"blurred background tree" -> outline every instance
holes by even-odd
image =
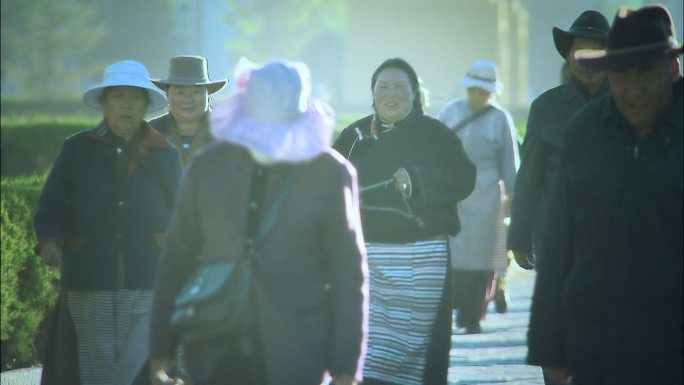
[[[226,41],[225,46],[235,57],[244,56],[254,61],[262,61],[272,58],[278,58],[301,59],[303,50],[323,31],[334,31],[341,32],[344,26],[346,13],[346,2],[342,0],[283,0],[279,1],[265,0],[225,0],[228,4],[229,11],[224,19],[226,23],[234,28],[234,35]]]
[[[170,9],[173,2],[162,0],[1,0],[1,59],[3,96],[20,96],[24,98],[57,99],[63,97],[80,96],[84,88],[101,80],[102,72],[105,66],[118,60],[131,59],[143,62],[150,72],[160,76],[165,72],[175,41],[173,32],[175,28]]]
[[[98,63],[88,59],[102,39],[104,31],[99,24],[99,14],[96,2],[73,0],[2,0],[1,5],[1,61],[3,90],[8,88],[23,96],[29,97],[46,96],[57,97],[67,95],[80,89],[81,76],[93,72]]]

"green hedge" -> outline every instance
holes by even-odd
[[[80,115],[95,118],[101,115],[101,112],[85,105],[80,97],[68,97],[56,99],[42,99],[15,97],[4,97],[1,102],[1,113],[2,117],[41,115],[56,115],[67,116]]]
[[[45,175],[35,175],[5,179],[1,180],[1,320],[0,324],[2,347],[2,370],[31,366],[39,364],[44,350],[45,336],[42,321],[56,300],[58,273],[56,269],[46,267],[38,256],[33,253],[32,248],[36,243],[32,223],[32,218],[35,212],[39,195],[45,180]]]
[[[1,144],[2,160],[0,164],[1,169],[0,174],[4,177],[9,177],[23,175],[30,175],[34,173],[42,173],[48,170],[54,161],[65,138],[79,131],[92,129],[99,122],[99,118],[79,117],[42,116],[26,117],[12,116],[14,117],[3,117],[0,122],[1,128]],[[338,118],[338,123],[335,135],[343,128],[359,117],[355,115],[341,114]]]
[[[35,117],[3,117],[0,122],[1,130],[1,144],[2,158],[0,174],[4,177],[42,173],[49,169],[56,157],[65,138],[72,134],[80,131],[94,128],[100,119],[84,117],[70,117],[39,116]]]

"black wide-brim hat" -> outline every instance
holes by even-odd
[[[208,66],[206,58],[201,56],[187,55],[171,57],[169,68],[169,75],[167,79],[149,79],[158,87],[167,92],[170,85],[206,85],[209,94],[213,94],[223,88],[228,83],[226,79],[215,81],[211,81],[208,76]]]
[[[616,15],[607,37],[605,50],[583,50],[576,52],[575,57],[582,65],[592,69],[617,69],[641,65],[666,55],[682,54],[682,45],[677,43],[674,26],[668,9],[661,5],[650,5],[637,9],[621,8]]]
[[[606,37],[610,27],[606,18],[599,12],[591,10],[587,10],[580,15],[573,23],[568,31],[555,27],[552,29],[555,46],[561,56],[565,59],[575,38],[579,37],[604,40]]]

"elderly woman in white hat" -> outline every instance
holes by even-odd
[[[516,132],[510,113],[496,102],[494,95],[502,91],[496,64],[487,60],[476,60],[460,83],[467,91],[467,97],[449,102],[438,119],[452,129],[461,140],[468,156],[477,167],[476,186],[470,196],[457,204],[462,228],[460,234],[450,238],[450,251],[452,255],[454,308],[458,310],[456,321],[457,327],[465,327],[466,334],[481,333],[480,322],[487,303],[486,298],[487,291],[499,287],[496,311],[506,312],[505,294],[503,290],[503,277],[509,262],[505,245],[505,226],[502,221],[506,215],[504,200],[507,194],[512,196],[519,159]],[[499,284],[492,282],[496,271]]]
[[[166,136],[179,151],[184,165],[187,165],[189,161],[196,152],[204,147],[212,139],[209,133],[208,124],[210,105],[210,96],[224,88],[227,83],[226,79],[211,81],[208,76],[208,66],[206,58],[200,56],[184,55],[171,58],[169,65],[169,76],[165,79],[151,80],[154,84],[165,92],[169,101],[169,112],[150,121],[150,125]]]
[[[334,118],[324,106],[310,100],[310,79],[305,64],[275,61],[242,74],[238,94],[217,106],[212,114],[210,128],[216,140],[193,158],[186,172],[160,265],[155,292],[151,333],[152,381],[156,384],[172,384],[167,371],[179,342],[184,342],[184,366],[195,384],[319,385],[326,370],[338,385],[351,384],[358,376],[365,338],[366,266],[354,168],[329,148]],[[253,268],[253,283],[247,320],[237,333],[204,340],[180,340],[169,325],[176,294],[196,267],[221,260],[246,258]],[[272,226],[264,232],[262,218],[271,218]],[[260,242],[257,233],[265,234]]]
[[[61,294],[56,325],[57,341],[75,331],[75,348],[72,355],[65,357],[64,349],[71,345],[58,343],[47,356],[43,383],[94,385],[129,385],[139,375],[148,355],[147,341],[153,281],[161,244],[171,213],[172,202],[182,171],[178,153],[163,136],[143,121],[146,113],[164,108],[167,98],[149,81],[147,69],[140,63],[124,59],[105,68],[103,82],[88,89],[83,96],[84,104],[103,111],[103,120],[96,128],[78,133],[66,139],[43,188],[34,222],[38,243],[35,249],[47,264],[61,267]],[[54,359],[79,367],[77,371],[69,372]],[[71,372],[75,377],[60,377]]]

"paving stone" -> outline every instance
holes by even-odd
[[[508,278],[507,288],[510,299],[508,312],[504,314],[495,314],[492,303],[486,318],[481,324],[484,333],[475,335],[465,335],[463,330],[453,329],[448,380],[450,385],[544,385],[540,368],[526,365],[525,360],[527,352],[526,337],[532,291],[534,284],[535,273],[523,270],[516,266],[512,266]],[[3,372],[0,376],[0,385],[37,385],[40,381],[41,368],[29,368]]]
[[[28,368],[19,369],[3,372],[0,375],[0,385],[38,385],[40,382],[42,368],[38,367]]]
[[[450,355],[449,385],[486,385],[490,384],[523,385],[544,385],[540,368],[524,364],[527,354],[526,335],[535,273],[521,269],[517,266],[511,266],[508,278],[507,289],[510,298],[507,314],[496,314],[491,303],[486,318],[481,323],[483,334],[465,335],[463,329],[454,329],[452,333],[452,347]]]

